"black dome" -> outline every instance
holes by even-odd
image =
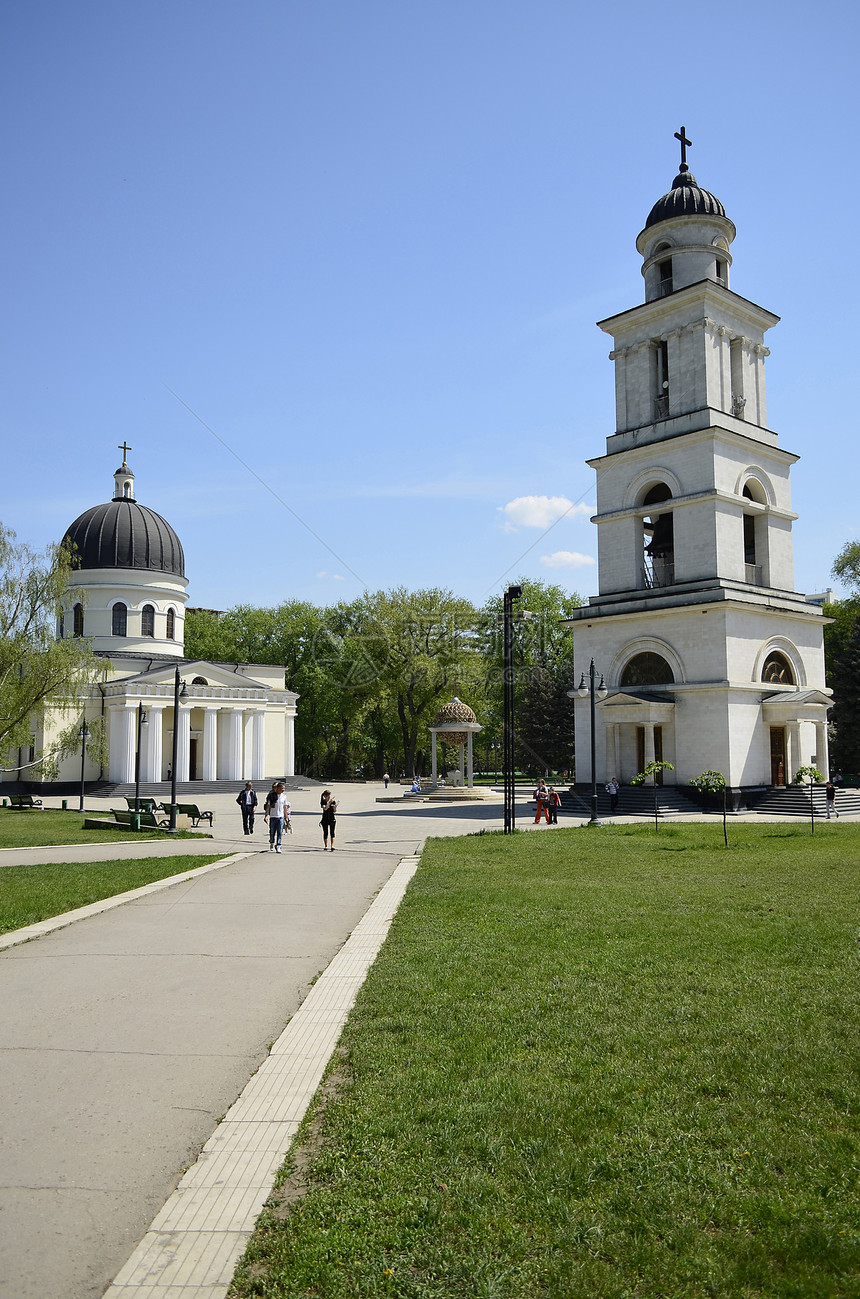
[[[77,518],[67,530],[62,542],[75,546],[75,567],[85,569],[112,568],[159,571],[184,577],[184,556],[182,546],[173,528],[155,511],[133,500],[122,498],[92,507]]]
[[[706,215],[726,217],[725,209],[722,204],[714,195],[698,186],[695,177],[688,171],[682,171],[676,176],[671,190],[656,203],[649,214],[645,224],[646,229],[666,219],[691,215]]]

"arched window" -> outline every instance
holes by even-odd
[[[127,607],[124,603],[119,602],[113,606],[112,615],[112,635],[119,637],[125,637],[127,634]]]
[[[661,512],[653,510],[643,520],[644,546],[644,559],[643,574],[645,587],[661,587],[674,583],[674,548],[673,515],[671,511]],[[657,483],[648,490],[642,501],[643,506],[657,505],[672,498],[671,491],[665,483]]]
[[[192,685],[206,686],[208,685],[208,681],[200,675],[192,679]]]
[[[82,637],[84,628],[84,613],[82,603],[76,603],[73,612],[73,635],[76,637]]]
[[[775,650],[767,656],[764,663],[762,673],[762,681],[770,684],[789,685],[795,684],[793,671],[789,662],[785,655]]]
[[[175,639],[175,611],[171,608],[167,610],[166,627],[166,637],[169,639]]]
[[[154,607],[150,605],[145,605],[142,610],[141,619],[141,634],[145,637],[154,637],[155,633],[155,614]]]
[[[59,640],[64,638],[64,613],[61,609],[59,613],[57,627]]]
[[[673,682],[674,674],[670,665],[661,655],[647,650],[632,657],[626,665],[621,675],[620,684],[622,688],[650,685],[665,685]]]

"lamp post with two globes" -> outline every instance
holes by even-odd
[[[581,680],[578,688],[567,692],[569,698],[584,698],[590,696],[590,744],[591,766],[591,814],[588,825],[600,827],[602,823],[598,816],[598,805],[596,767],[596,700],[603,700],[608,694],[602,673],[598,685],[596,681],[597,674],[593,657],[590,663],[587,683],[585,672],[581,676]]]

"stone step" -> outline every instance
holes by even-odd
[[[629,815],[654,816],[654,787],[641,787],[621,786],[615,815]],[[672,786],[657,787],[658,816],[666,816],[701,812],[701,807],[687,796],[682,790]],[[591,786],[579,785],[567,791],[559,791],[564,809],[577,814],[591,815]],[[598,816],[610,816],[610,795],[598,785]]]

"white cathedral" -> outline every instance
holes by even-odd
[[[777,435],[766,424],[764,334],[780,319],[730,288],[731,246],[736,230],[717,197],[700,187],[686,165],[687,138],[681,128],[681,168],[669,191],[654,205],[637,240],[645,286],[645,302],[598,323],[614,340],[616,431],[606,439],[606,453],[587,462],[596,471],[599,594],[573,616],[576,668],[588,675],[592,661],[608,692],[596,712],[596,779],[628,781],[654,759],[673,764],[664,783],[682,785],[708,769],[720,771],[734,790],[789,784],[799,766],[814,765],[828,773],[827,713],[831,691],[825,687],[822,610],[795,591],[789,470],[799,457],[781,448]],[[577,782],[590,782],[590,703],[576,702]]]
[[[78,704],[72,713],[88,726],[102,717],[109,755],[105,766],[86,755],[71,756],[61,761],[58,782],[102,781],[133,783],[140,749],[140,781],[147,783],[169,780],[176,728],[176,781],[255,780],[295,774],[294,728],[298,695],[286,688],[284,666],[190,660],[184,657],[184,620],[187,591],[183,549],[175,531],[158,513],[134,499],[134,476],[126,461],[127,446],[123,443],[123,463],[115,473],[113,499],[86,511],[70,525],[62,539],[75,547],[76,563],[59,618],[58,636],[85,636],[106,666],[105,680],[92,686],[83,711]],[[74,719],[58,705],[47,708],[34,737],[34,751],[50,751],[55,734]],[[178,711],[174,717],[177,667],[181,685]]]

